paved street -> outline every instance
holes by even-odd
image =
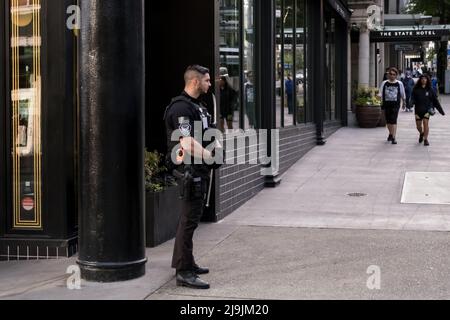
[[[137,280],[112,284],[82,283],[82,290],[67,290],[65,269],[76,262],[76,258],[56,261],[0,262],[0,299],[289,299],[450,299],[450,255],[448,248],[450,241],[450,198],[446,192],[450,187],[431,183],[424,192],[431,197],[438,194],[442,204],[401,203],[406,173],[450,173],[450,118],[437,115],[431,120],[430,148],[418,144],[413,113],[400,113],[398,146],[386,143],[387,132],[386,128],[362,129],[354,127],[342,128],[330,138],[325,146],[315,148],[287,172],[280,187],[265,190],[220,223],[202,225],[196,235],[195,246],[199,264],[210,267],[211,273],[203,278],[211,283],[211,290],[199,291],[175,287],[174,272],[170,268],[173,240],[147,252],[149,260],[146,276]],[[367,285],[369,268],[374,266],[380,273],[380,289],[370,290]],[[442,97],[444,108],[450,115],[450,97]],[[404,191],[421,192],[420,185],[413,185]],[[350,193],[362,193],[363,197],[350,197]]]

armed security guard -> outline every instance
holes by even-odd
[[[176,275],[177,285],[198,289],[209,289],[211,285],[200,279],[198,275],[209,273],[209,269],[200,267],[196,264],[193,254],[193,235],[198,226],[203,213],[203,208],[207,197],[210,168],[204,161],[210,162],[215,155],[206,149],[193,137],[204,134],[211,124],[211,117],[198,98],[203,94],[207,94],[211,86],[210,72],[207,68],[195,65],[187,68],[184,76],[185,80],[185,89],[179,97],[174,98],[165,113],[165,121],[167,132],[168,145],[167,166],[180,181],[182,192],[183,206],[178,227],[172,262],[172,267],[176,269]],[[200,126],[203,132],[194,132]]]

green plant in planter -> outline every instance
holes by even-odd
[[[168,187],[177,185],[174,178],[168,174],[167,168],[163,164],[164,156],[156,151],[152,152],[148,152],[146,149],[145,154],[145,183],[146,191],[151,192],[161,192]]]
[[[357,91],[355,99],[355,104],[356,108],[355,110],[356,118],[360,127],[365,128],[376,128],[379,124],[381,125],[384,118],[384,114],[381,109],[382,101],[378,94],[378,88],[363,87],[359,87]]]
[[[355,105],[360,106],[381,106],[382,102],[381,99],[378,94],[379,91],[378,88],[366,87],[361,87],[357,90],[355,98]]]
[[[154,247],[167,241],[175,237],[178,225],[179,218],[182,207],[182,201],[180,198],[180,191],[175,179],[168,171],[164,163],[165,157],[156,151],[152,152],[145,151],[145,185],[146,189],[145,200],[145,235],[147,247]]]

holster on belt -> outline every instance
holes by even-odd
[[[185,172],[181,172],[175,169],[174,171],[173,169],[173,174],[177,179],[181,181],[180,192],[180,199],[183,200],[190,200],[192,196],[192,185],[194,180],[190,170],[186,169]]]

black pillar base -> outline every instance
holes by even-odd
[[[278,176],[266,176],[265,183],[265,187],[270,188],[274,188],[280,185],[282,180],[282,178]]]
[[[322,146],[326,144],[327,140],[323,137],[318,137],[317,142],[317,144],[318,146]]]
[[[106,283],[111,282],[123,281],[127,281],[139,278],[145,275],[145,264],[147,263],[147,259],[128,263],[92,263],[80,261],[77,262],[80,267],[81,273],[82,278],[87,281]]]

